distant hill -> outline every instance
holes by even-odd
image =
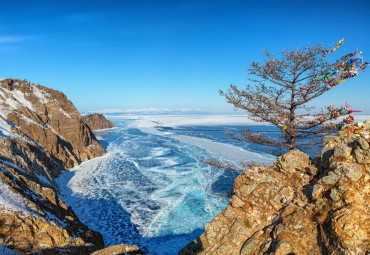
[[[125,115],[174,115],[201,114],[208,114],[202,110],[197,108],[193,109],[179,109],[157,108],[139,108],[137,109],[106,109],[91,111],[87,111],[82,113],[82,115],[86,115],[96,113],[100,113],[106,115],[114,116]]]
[[[91,130],[100,130],[110,128],[112,128],[116,126],[110,121],[105,118],[103,114],[100,114],[96,113],[94,114],[93,114],[82,116],[82,119],[85,124],[89,126]]]

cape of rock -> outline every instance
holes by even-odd
[[[23,80],[13,79],[2,79],[0,83],[0,244],[0,252],[11,249],[15,252],[30,253],[37,252],[51,254],[88,254],[104,247],[103,239],[100,233],[91,230],[79,220],[71,208],[66,206],[57,195],[57,188],[54,178],[64,169],[71,168],[81,162],[104,154],[105,150],[99,143],[90,129],[82,120],[80,115],[74,106],[63,93]]]
[[[253,167],[236,178],[234,188],[234,193],[227,207],[210,222],[206,224],[204,233],[180,251],[179,255],[192,254],[234,255],[269,254],[294,254],[298,255],[337,254],[365,255],[370,254],[370,212],[369,208],[370,194],[370,120],[353,126],[347,125],[335,136],[329,136],[325,138],[323,151],[320,159],[312,160],[303,152],[296,150],[291,151],[277,159],[274,166],[266,167]]]
[[[85,124],[89,126],[91,130],[100,130],[110,128],[112,128],[116,126],[110,121],[105,118],[103,114],[100,114],[96,113],[94,114],[93,114],[82,116],[82,119]]]

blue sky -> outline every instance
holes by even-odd
[[[276,53],[283,48],[293,49],[304,45],[321,43],[329,47],[344,37],[344,44],[335,54],[339,57],[358,48],[363,51],[364,59],[370,62],[370,1],[272,1],[200,0],[144,1],[140,0],[38,1],[10,1],[0,0],[0,77],[23,78],[63,92],[72,100],[80,111],[113,108],[123,109],[156,107],[173,109],[190,108],[200,108],[207,112],[217,113],[232,112],[232,108],[218,93],[218,89],[227,89],[230,84],[242,86],[247,83],[247,68],[252,61],[263,61],[262,51],[266,49]],[[320,107],[333,103],[339,105],[347,101],[355,108],[370,113],[370,68],[354,79],[347,80],[312,103]]]

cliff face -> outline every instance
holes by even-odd
[[[31,139],[44,149],[48,155],[56,161],[60,165],[67,168],[73,167],[80,162],[98,156],[103,155],[105,151],[97,141],[89,128],[83,122],[80,115],[75,107],[66,97],[63,93],[39,85],[35,85],[23,80],[19,80],[5,79],[0,82],[0,110],[2,119],[10,123],[12,131],[30,142]]]
[[[234,193],[228,206],[210,222],[206,224],[204,233],[180,251],[179,254],[239,254],[303,254],[368,254],[370,250],[369,230],[370,226],[370,212],[368,203],[370,199],[370,152],[369,148],[370,134],[370,121],[356,124],[355,129],[351,132],[352,126],[346,126],[335,136],[326,137],[323,148],[321,158],[314,162],[304,153],[296,150],[279,157],[274,166],[268,167],[254,167],[245,171],[235,180]]]
[[[104,115],[95,113],[97,114],[93,114],[82,116],[82,119],[85,124],[89,126],[91,130],[99,130],[103,129],[112,128],[116,126],[110,121],[105,118]]]
[[[78,112],[71,102],[62,93],[39,85],[35,85],[23,80],[4,79],[0,81],[0,225],[0,244],[24,252],[61,248],[66,249],[78,254],[87,254],[92,251],[103,247],[103,241],[100,233],[90,230],[77,218],[72,209],[67,207],[58,197],[55,191],[57,189],[54,179],[63,169],[70,168],[85,160],[105,154],[103,147],[99,144],[91,131],[83,122]]]

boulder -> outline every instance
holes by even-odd
[[[144,254],[137,246],[124,244],[121,244],[117,245],[113,245],[108,247],[101,250],[96,251],[90,255],[113,255],[111,254],[120,255],[126,255],[124,254],[131,255],[144,255]]]

